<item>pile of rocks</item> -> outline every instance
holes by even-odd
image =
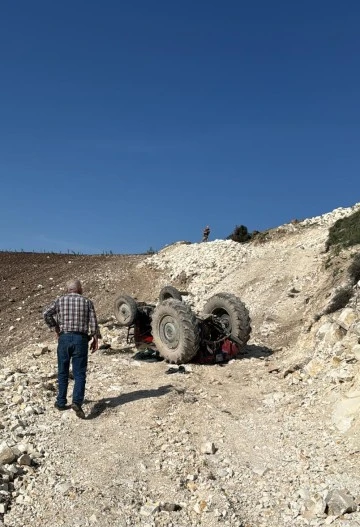
[[[360,208],[360,203],[352,207],[336,209],[330,213],[305,220],[296,224],[289,224],[273,230],[273,235],[290,227],[287,237],[279,239],[275,236],[264,244],[248,244],[237,243],[230,240],[216,240],[209,243],[177,243],[167,247],[138,265],[142,267],[151,265],[164,272],[164,277],[172,282],[176,282],[185,277],[188,284],[188,295],[184,300],[192,305],[196,310],[200,311],[209,295],[225,288],[235,293],[242,286],[241,295],[245,295],[251,307],[259,305],[261,301],[261,289],[272,287],[272,282],[281,281],[289,271],[295,270],[299,279],[308,283],[311,278],[312,270],[302,266],[300,257],[298,267],[293,259],[297,254],[309,252],[316,262],[325,247],[325,243],[328,236],[328,228],[339,219],[349,215]],[[251,294],[254,289],[247,287],[247,282],[259,282],[258,272],[263,272],[263,284],[259,284],[259,296]]]
[[[316,224],[329,227],[333,225],[337,221],[346,217],[360,209],[360,203],[357,203],[350,207],[342,207],[335,209],[332,211],[319,216],[315,216],[315,217],[302,220],[299,224],[306,226]]]
[[[0,514],[4,514],[7,510],[10,503],[15,500],[16,503],[27,503],[31,501],[30,494],[33,487],[36,473],[46,455],[46,451],[39,437],[38,419],[44,412],[44,408],[55,391],[54,372],[35,365],[29,366],[29,359],[49,353],[49,348],[40,345],[31,352],[24,350],[20,366],[8,357],[5,362],[11,363],[11,367],[5,367],[0,370],[0,426],[2,440],[0,444]]]

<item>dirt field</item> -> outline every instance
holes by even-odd
[[[156,295],[155,288],[157,273],[150,270],[146,272],[137,270],[136,265],[146,257],[140,255],[122,256],[91,256],[27,253],[12,253],[0,252],[0,330],[3,337],[0,349],[0,353],[9,353],[9,342],[12,349],[17,350],[22,346],[35,340],[40,341],[47,337],[47,330],[42,321],[42,312],[45,306],[65,291],[66,284],[70,279],[79,277],[82,281],[84,286],[84,294],[95,302],[99,319],[109,317],[113,312],[113,302],[116,295],[119,291],[127,291],[133,296],[143,295],[145,300]],[[15,328],[9,332],[10,326]]]

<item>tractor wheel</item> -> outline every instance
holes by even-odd
[[[182,300],[182,296],[180,292],[175,287],[171,286],[166,286],[161,289],[161,290],[159,294],[159,302],[163,302],[164,300],[173,299],[181,301]]]
[[[200,344],[200,334],[197,320],[190,307],[179,300],[169,299],[160,304],[156,307],[152,316],[152,334],[155,345],[161,356],[170,363],[180,364],[189,362],[198,352]]]
[[[138,312],[137,305],[136,301],[132,297],[125,295],[121,295],[116,298],[114,305],[114,310],[115,316],[117,320],[121,326],[130,326],[133,324]]]
[[[241,341],[242,344],[239,350],[246,345],[250,337],[251,329],[249,312],[244,303],[239,298],[232,294],[226,293],[219,293],[210,298],[206,303],[203,309],[203,314],[213,314],[220,318],[229,330],[231,335]]]

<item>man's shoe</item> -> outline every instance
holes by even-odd
[[[78,418],[83,419],[85,419],[85,415],[83,410],[82,409],[81,405],[75,404],[77,403],[72,403],[71,407],[75,412]]]
[[[61,406],[56,402],[58,401],[55,401],[54,406],[57,410],[62,411],[68,409],[68,407],[66,406]]]

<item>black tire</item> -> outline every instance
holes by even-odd
[[[199,326],[196,318],[190,307],[179,300],[169,299],[160,304],[156,307],[152,316],[152,334],[155,345],[161,356],[170,363],[179,364],[188,362],[197,354],[200,344],[200,335]]]
[[[117,320],[121,326],[129,326],[133,325],[138,313],[137,304],[135,300],[131,297],[127,295],[121,295],[116,298],[114,305],[114,313]]]
[[[169,299],[173,299],[177,300],[182,301],[182,296],[179,290],[172,286],[166,286],[161,289],[161,290],[159,294],[159,302],[162,302]]]
[[[241,342],[241,347],[238,343],[239,350],[246,345],[250,337],[251,328],[249,312],[244,303],[239,298],[232,294],[226,293],[219,293],[210,298],[206,303],[203,309],[203,314],[213,314],[220,318],[225,324],[232,336]]]

